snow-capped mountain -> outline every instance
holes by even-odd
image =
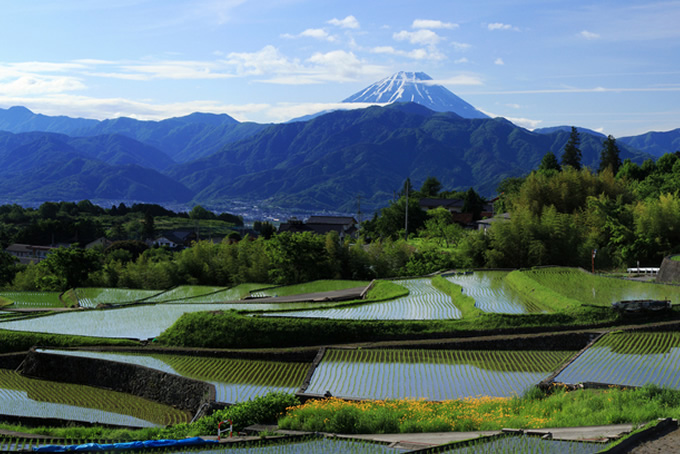
[[[444,87],[433,83],[431,77],[422,72],[409,72],[401,71],[391,76],[381,80],[342,101],[348,103],[381,103],[414,102],[427,107],[432,110],[442,112],[453,112],[465,118],[490,118]]]

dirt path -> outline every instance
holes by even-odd
[[[630,452],[636,454],[643,454],[676,453],[680,452],[680,428],[679,428],[659,438],[648,441],[632,449]]]

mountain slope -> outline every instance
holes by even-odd
[[[649,132],[641,135],[628,137],[621,137],[618,141],[640,150],[648,153],[656,157],[659,157],[666,153],[680,151],[680,128],[674,130],[663,132]]]
[[[88,144],[61,134],[43,133],[28,133],[20,134],[0,133],[0,192],[4,198],[22,201],[101,199],[136,200],[158,203],[163,202],[187,202],[193,197],[193,192],[181,184],[152,169],[142,167],[136,164],[112,165],[88,156],[88,154],[97,154],[98,141]],[[98,139],[118,143],[118,139],[131,140],[123,137],[108,136]],[[124,154],[116,154],[113,161],[120,160]]]
[[[347,98],[342,102],[349,103],[398,103],[413,102],[424,106],[436,112],[453,112],[464,118],[490,118],[485,115],[444,87],[432,83],[432,78],[423,72],[406,72],[402,71],[381,80]]]
[[[166,155],[152,147],[124,136],[115,134],[91,137],[72,137],[62,134],[39,132],[34,132],[15,134],[0,131],[0,173],[15,165],[22,160],[21,153],[14,152],[17,148],[30,145],[34,147],[41,142],[43,147],[52,149],[52,152],[57,153],[64,149],[77,153],[85,157],[114,165],[123,165],[132,164],[161,171],[176,163]],[[36,163],[29,162],[29,168]],[[13,172],[19,170],[14,168]]]
[[[336,111],[304,123],[273,125],[251,138],[225,147],[221,152],[203,159],[173,167],[168,174],[196,192],[196,201],[214,201],[230,198],[266,199],[281,206],[336,210],[352,210],[357,196],[362,195],[362,206],[372,210],[386,205],[408,176],[417,187],[429,176],[436,176],[446,189],[463,189],[474,187],[485,195],[492,195],[498,183],[505,177],[522,175],[535,168],[547,151],[552,150],[559,156],[569,137],[569,132],[560,131],[550,134],[537,134],[516,126],[504,119],[464,119],[452,113],[436,113],[416,104],[410,103],[348,111]],[[582,141],[584,164],[593,167],[598,163],[602,139],[584,134]],[[646,156],[623,147],[621,157],[641,162]]]

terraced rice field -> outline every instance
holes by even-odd
[[[595,453],[605,448],[606,445],[599,443],[593,443],[553,440],[548,440],[537,437],[524,435],[518,436],[509,436],[498,438],[491,440],[480,440],[467,446],[453,447],[449,450],[437,451],[449,454],[501,454],[505,453],[568,454],[586,454]]]
[[[180,286],[147,299],[145,302],[162,303],[196,303],[200,304],[219,303],[237,301],[248,295],[251,291],[263,287],[263,284],[258,284],[246,283],[230,288],[211,286]]]
[[[409,295],[389,301],[370,303],[345,307],[288,312],[277,314],[266,314],[279,316],[325,318],[336,319],[377,320],[424,320],[457,319],[461,318],[461,312],[453,303],[451,297],[433,287],[428,277],[418,279],[398,280],[392,281],[409,289]]]
[[[613,333],[605,335],[595,344],[581,355],[555,378],[554,382],[571,383],[592,382],[630,386],[642,386],[649,383],[680,390],[680,333],[674,332],[663,333]]]
[[[318,280],[301,284],[274,287],[261,289],[250,292],[250,296],[255,298],[284,296],[299,295],[332,291],[343,290],[360,287],[366,287],[370,283],[366,281],[338,280]]]
[[[594,275],[579,269],[555,267],[542,269],[522,271],[538,283],[558,293],[587,304],[608,306],[615,301],[634,299],[669,299],[673,303],[680,303],[680,286],[667,285],[627,280]]]
[[[145,300],[145,302],[151,302],[155,303],[176,301],[181,300],[191,299],[225,290],[225,287],[211,286],[204,286],[182,285],[157,294]]]
[[[156,290],[125,289],[111,288],[76,288],[75,293],[79,306],[84,307],[93,308],[100,304],[125,304],[140,301],[160,293]]]
[[[270,304],[248,303],[218,304],[163,304],[135,306],[104,310],[75,311],[28,319],[0,321],[0,329],[57,334],[64,334],[116,338],[150,339],[156,337],[172,325],[184,313],[203,311],[236,310],[274,310],[297,309],[309,307],[309,303],[290,303]]]
[[[216,386],[216,400],[220,402],[235,403],[248,400],[275,391],[294,393],[298,391],[310,367],[309,363],[287,363],[283,362],[173,355],[145,355],[80,351],[40,350],[47,353],[55,353],[108,360],[143,366],[174,374],[208,382]]]
[[[463,274],[447,276],[446,279],[462,287],[463,293],[471,297],[475,300],[475,306],[482,311],[492,313],[519,314],[539,313],[543,311],[535,305],[525,300],[505,282],[505,278],[509,272],[497,271],[483,271],[470,274]]]
[[[13,371],[0,369],[0,413],[5,415],[63,419],[84,422],[92,422],[139,427],[149,427],[187,422],[191,417],[188,413],[135,396],[93,387],[26,378]]]
[[[169,454],[179,453],[186,454],[193,452],[204,454],[223,454],[227,453],[240,454],[387,454],[408,452],[407,450],[389,447],[386,445],[361,441],[332,438],[318,438],[307,441],[303,441],[291,443],[273,444],[269,443],[265,444],[252,443],[247,446],[232,447],[222,446],[218,448],[212,449],[204,447],[197,451],[186,449],[179,451],[163,451]]]
[[[516,351],[410,350],[336,350],[330,349],[326,354],[314,373],[307,392],[311,394],[323,394],[329,391],[336,397],[372,399],[411,398],[437,401],[478,396],[506,397],[523,394],[525,390],[543,380],[573,353],[564,351]]]
[[[64,303],[59,298],[60,292],[0,292],[0,306],[2,306],[3,302],[12,303],[4,307],[8,308],[41,308],[64,307]]]

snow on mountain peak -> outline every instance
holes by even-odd
[[[435,111],[446,112],[453,112],[465,118],[488,118],[488,117],[444,87],[431,82],[433,79],[428,75],[422,72],[412,72],[400,71],[373,84],[342,101],[348,103],[377,103],[414,102],[425,106]]]

